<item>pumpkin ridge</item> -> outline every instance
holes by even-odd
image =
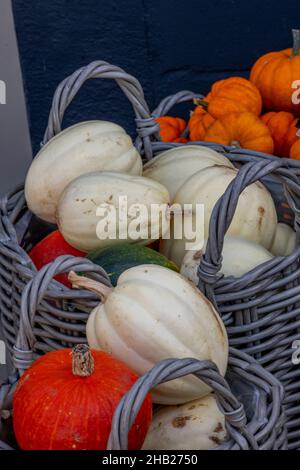
[[[182,330],[179,326],[181,322],[177,319],[171,324],[166,325],[160,321],[159,327],[164,329],[166,336],[170,336],[173,342],[177,341],[178,349],[184,349],[188,351],[186,357],[195,357],[196,353],[180,340],[177,339]],[[136,305],[143,311],[143,315],[149,319],[151,324],[155,324],[155,320],[152,319],[151,315],[133,296],[129,296],[129,294],[125,294],[121,290],[111,294],[123,298],[123,302],[127,301]],[[192,313],[195,324],[199,324],[199,329],[204,330],[205,326],[202,321],[202,317],[195,314],[191,303],[189,310]],[[177,302],[182,305],[184,311],[187,307],[184,300],[182,298],[177,292],[171,290],[171,295],[176,298]],[[132,284],[134,287],[139,284],[142,284],[142,280],[134,278],[127,281],[122,281],[122,285],[127,284]],[[147,284],[152,284],[152,286],[156,288],[158,295],[159,291],[165,292],[165,287],[157,286],[157,283],[151,279],[147,279]],[[115,330],[118,331],[118,326],[122,328],[121,324],[112,323],[110,318],[111,325],[113,325]],[[184,282],[187,283],[187,288],[196,288],[193,286],[188,284],[186,280],[183,278]],[[207,349],[210,350],[209,342],[205,341]],[[109,299],[106,305],[106,310],[109,309]],[[173,326],[178,326],[178,329],[173,330]],[[219,326],[219,319],[215,319],[216,322]],[[224,332],[222,329],[222,337],[224,340]],[[143,357],[148,363],[148,358],[144,356]],[[147,286],[146,288],[149,292],[151,288]],[[172,319],[170,316],[169,318],[172,323]],[[121,340],[125,340],[123,336]],[[131,347],[130,350],[135,351]],[[148,296],[145,297],[149,300]],[[107,312],[107,318],[109,315]]]
[[[220,329],[222,338],[226,337],[226,334],[224,332],[219,314],[217,313],[215,309],[210,302],[209,303],[204,296],[201,300],[207,303],[207,304],[211,310],[212,314],[215,319],[217,328],[216,329]],[[193,304],[189,304],[189,311],[193,314],[193,318],[196,325],[197,323],[201,324],[201,329],[206,327],[203,324],[201,315],[196,315],[193,309]],[[186,309],[185,300],[184,302],[182,298],[177,291],[170,289],[172,296],[176,298],[177,302],[183,306],[183,309]],[[182,276],[181,276],[186,284],[186,288],[195,291],[198,296],[199,292],[197,288],[193,285],[186,281],[186,279]],[[160,286],[157,286],[157,283],[151,279],[147,279],[147,284],[151,284],[159,291],[165,292],[165,288],[161,288]],[[123,280],[122,284],[130,283],[137,284],[143,282],[138,279],[132,279],[125,282]],[[181,329],[178,331],[174,330],[174,336],[176,332],[176,334],[180,335]],[[195,354],[194,351],[190,350],[193,358]],[[133,302],[136,303],[135,299],[132,299]],[[206,343],[209,349],[209,343]],[[148,318],[150,315],[147,311]],[[178,324],[174,322],[173,325]],[[120,295],[124,295],[123,293]],[[182,342],[179,343],[183,344]]]
[[[139,352],[138,355],[136,349],[131,346],[128,342],[128,337],[125,337],[121,336],[121,333],[117,327],[118,325],[121,326],[120,324],[116,323],[112,320],[112,315],[108,314],[110,313],[105,311],[108,309],[106,308],[104,312],[98,313],[97,311],[97,314],[95,318],[96,323],[97,322],[97,318],[101,313],[102,317],[102,322],[106,321],[106,327],[108,326],[110,330],[113,335],[118,337],[118,341],[126,348],[123,349],[126,349],[130,351],[136,356],[137,356],[141,357],[143,361],[147,363],[147,369],[151,369],[152,365],[151,361],[146,357]],[[127,297],[123,296],[123,298],[123,299],[130,300],[132,299],[127,299]],[[122,297],[122,295],[118,291],[118,296]],[[101,344],[102,340],[99,340],[99,344]],[[107,307],[109,308],[109,304]]]
[[[111,319],[107,313],[105,316],[106,325],[109,325],[112,335],[118,337],[118,341],[125,346],[125,350],[129,350],[133,352],[134,356],[138,356],[141,360],[148,365],[144,368],[149,371],[152,367],[153,361],[151,361],[151,358],[147,358],[139,349],[138,353],[133,347],[131,347],[128,343],[116,328],[115,324],[111,322]],[[160,323],[160,329],[163,325],[164,331],[170,337],[170,333],[162,323]],[[184,384],[185,380],[182,378],[178,378],[177,381],[178,384]],[[192,350],[190,355],[184,357],[194,357],[195,354]],[[140,374],[140,371],[136,369],[132,364],[131,367],[135,370],[137,374]],[[173,334],[171,336],[173,341],[175,340],[177,341]],[[149,318],[149,315],[145,309],[143,309],[146,313]],[[130,302],[132,303],[132,299],[130,298]],[[179,342],[180,345],[184,343]],[[168,353],[166,358],[169,357]],[[191,379],[195,379],[192,376]],[[208,347],[209,351],[211,349]],[[159,394],[159,390],[157,393]]]

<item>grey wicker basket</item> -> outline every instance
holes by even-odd
[[[252,357],[231,348],[228,372],[228,378],[237,388],[237,382],[242,389],[237,398],[237,393],[232,391],[226,380],[220,375],[216,366],[208,361],[199,361],[193,358],[179,359],[169,359],[162,361],[137,381],[131,389],[120,402],[114,415],[110,437],[108,443],[108,450],[126,450],[129,430],[140,408],[147,393],[156,385],[189,374],[193,374],[206,383],[214,390],[220,410],[225,416],[227,439],[217,450],[283,450],[287,448],[287,439],[286,418],[282,403],[284,394],[283,386],[274,376],[265,370]],[[0,408],[7,419],[10,415],[15,377],[1,387],[0,392]],[[6,440],[0,440],[0,450],[13,450],[12,443],[9,441],[9,430],[4,430],[6,423],[2,422],[2,429],[0,423],[0,437],[6,434]],[[6,427],[11,429],[11,422]],[[12,431],[10,437],[13,441]]]
[[[245,186],[258,179],[267,184],[274,198],[280,218],[293,220],[298,234],[300,186],[300,163],[255,152],[230,148],[214,144],[198,143],[214,148],[232,160],[241,170],[215,208],[211,222],[210,235],[207,252],[200,269],[201,287],[217,307],[226,325],[231,345],[252,355],[265,367],[283,381],[287,393],[286,406],[289,419],[289,448],[300,448],[300,369],[292,364],[292,342],[300,337],[300,288],[299,284],[300,270],[299,260],[300,246],[289,257],[276,258],[238,279],[222,278],[219,274],[223,238],[234,211],[238,195]],[[14,357],[14,366],[22,371],[38,355],[49,350],[73,345],[85,341],[85,324],[88,314],[96,300],[92,293],[70,290],[51,279],[57,274],[72,269],[98,276],[109,282],[103,270],[84,259],[71,258],[61,258],[37,273],[27,253],[35,236],[34,220],[26,207],[22,188],[19,188],[0,200],[0,302],[1,322],[8,347]],[[169,111],[174,104],[200,96],[188,91],[182,92],[165,99],[151,116],[140,84],[136,79],[119,68],[103,62],[95,62],[77,71],[61,83],[55,93],[43,144],[60,132],[65,111],[83,84],[90,78],[107,78],[114,79],[128,98],[134,109],[137,132],[136,146],[147,160],[158,152],[180,145],[160,142],[157,125],[154,118]],[[35,319],[33,330],[30,334],[30,343],[25,339],[29,325],[29,318],[34,315]],[[44,226],[40,222],[39,231]]]

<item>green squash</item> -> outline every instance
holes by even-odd
[[[104,248],[97,250],[88,254],[87,258],[103,268],[109,276],[113,286],[116,286],[119,277],[123,272],[132,267],[143,264],[156,264],[178,272],[180,271],[176,264],[169,260],[163,255],[147,247],[141,245],[127,244],[123,244],[121,245]]]

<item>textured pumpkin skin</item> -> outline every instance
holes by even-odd
[[[135,175],[142,175],[142,159],[135,148],[129,135],[127,135],[123,128],[113,123],[104,121],[88,121],[70,127],[57,135],[44,146],[32,162],[27,175],[25,185],[25,196],[29,209],[40,218],[55,224],[55,215],[59,199],[63,191],[70,182],[81,175],[94,171],[113,171]]]
[[[285,256],[290,255],[294,251],[296,244],[296,232],[288,225],[284,223],[278,223],[277,226],[273,243],[270,250],[275,256]]]
[[[226,276],[240,277],[261,264],[270,260],[273,258],[272,254],[259,244],[239,237],[225,236],[222,254],[222,266],[220,272]],[[200,262],[202,257],[205,252],[205,246],[203,250],[195,251],[190,250],[186,252],[181,266],[180,273],[197,286],[199,281],[197,273]]]
[[[298,138],[298,139],[293,145],[291,148],[290,153],[290,157],[297,160],[300,160],[300,138]]]
[[[162,407],[155,412],[152,422],[142,449],[145,450],[209,450],[215,448],[225,440],[227,435],[224,415],[220,412],[213,394],[210,394],[205,397],[179,406]]]
[[[119,246],[105,248],[91,253],[88,255],[88,259],[101,266],[106,271],[110,278],[112,285],[116,286],[118,279],[123,272],[132,267],[143,264],[157,264],[178,272],[179,268],[174,263],[158,252],[148,247],[137,245],[124,244]]]
[[[216,119],[208,113],[203,107],[199,105],[195,109],[192,113],[189,122],[189,136],[191,141],[203,141],[207,130],[210,126]]]
[[[161,360],[172,357],[182,358],[193,357],[202,360],[211,360],[216,363],[222,375],[226,372],[228,354],[228,342],[225,328],[218,314],[208,300],[188,281],[178,273],[157,265],[140,265],[125,271],[119,278],[117,286],[108,296],[106,301],[93,310],[87,324],[87,336],[90,347],[110,352],[115,358],[120,358],[140,376]],[[152,391],[153,402],[164,404],[174,404],[183,403],[198,398],[210,392],[209,387],[194,377],[188,376],[159,386]]]
[[[234,168],[231,162],[223,155],[211,149],[199,145],[188,145],[168,150],[161,153],[145,164],[144,169],[143,176],[147,177],[159,182],[168,189],[172,201],[180,187],[186,182],[188,178],[198,171],[207,167],[217,165],[222,165]]]
[[[248,80],[241,77],[231,77],[227,79],[218,81],[214,83],[209,94],[206,97],[204,101],[208,103],[207,110],[210,115],[217,119],[230,113],[251,112],[257,116],[261,115],[262,105],[262,98],[257,88]]]
[[[105,450],[111,426],[114,411],[123,395],[128,391],[138,378],[126,365],[103,352],[97,351],[91,351],[96,365],[94,372],[90,377],[74,376],[72,372],[72,357],[70,348],[48,353],[40,358],[24,373],[19,382],[13,400],[13,416],[14,430],[19,446],[24,450]],[[151,401],[148,395],[129,434],[129,448],[134,449],[139,449],[144,441],[145,435],[150,424],[152,412]]]
[[[291,87],[294,81],[299,80],[300,74],[300,54],[292,56],[292,49],[291,48],[280,51],[268,53],[259,58],[254,65],[251,71],[250,80],[259,90],[263,99],[264,109],[272,111],[285,111],[290,112],[297,116],[300,116],[300,104],[293,104],[292,99],[292,94],[296,91]]]
[[[256,242],[269,250],[273,241],[277,225],[277,215],[273,200],[269,192],[262,183],[257,182],[247,187],[240,196],[239,201],[233,219],[226,235],[237,236]],[[238,170],[226,167],[215,166],[201,170],[187,180],[185,184],[181,186],[174,199],[174,203],[178,203],[182,206],[185,204],[192,204],[194,209],[196,204],[204,204],[204,238],[208,239],[209,223],[212,211],[218,199],[222,196],[229,185],[236,175]],[[170,259],[180,266],[185,254],[185,247],[186,239],[178,240],[171,237],[170,239],[161,240],[160,251],[169,259]]]
[[[287,157],[289,156],[291,147],[296,141],[298,137],[296,136],[298,130],[296,126],[298,119],[291,113],[282,111],[277,113],[275,112],[269,112],[260,117],[262,120],[268,127],[271,135],[273,139],[274,145],[274,153],[276,156]]]
[[[177,117],[167,116],[156,118],[156,122],[160,125],[160,134],[162,141],[167,142],[177,142],[186,143],[187,139],[181,137],[181,136],[185,129],[187,125],[185,120]]]
[[[267,125],[252,113],[248,112],[242,113],[233,113],[222,117],[214,122],[208,129],[205,137],[205,141],[214,142],[224,145],[235,146],[251,150],[272,154],[274,150],[274,143]]]
[[[151,204],[168,204],[170,200],[167,189],[157,182],[145,177],[128,175],[110,172],[94,172],[80,177],[70,183],[63,193],[58,206],[57,223],[64,238],[70,245],[80,250],[88,252],[104,247],[116,245],[125,242],[147,244],[151,238],[135,240],[129,234],[130,223],[128,223],[128,232],[123,234],[126,239],[119,239],[118,234],[119,226],[117,222],[117,238],[111,239],[100,239],[97,235],[97,226],[101,218],[97,214],[97,208],[104,203],[115,207],[118,214],[119,208],[119,196],[127,196],[128,209],[136,203],[144,204],[148,208],[147,220],[142,219],[141,225],[147,223],[147,227],[153,227],[159,239],[164,225],[158,221],[152,223],[150,209]],[[164,215],[167,229],[168,216],[166,211]]]

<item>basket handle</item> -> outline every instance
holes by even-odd
[[[46,265],[38,271],[34,277],[27,283],[25,288],[22,293],[21,304],[20,322],[16,342],[13,348],[13,363],[20,376],[31,366],[35,359],[33,350],[36,343],[35,333],[34,329],[37,310],[43,299],[48,299],[53,301],[62,300],[69,301],[67,300],[79,301],[83,298],[97,305],[100,299],[91,292],[75,291],[67,288],[53,279],[56,275],[69,272],[72,270],[83,273],[89,273],[89,276],[110,287],[111,285],[108,274],[101,267],[84,258],[75,257],[68,255],[58,257],[55,261]]]
[[[147,105],[141,85],[137,79],[119,67],[110,64],[104,61],[94,61],[88,65],[80,68],[60,83],[54,94],[47,127],[44,136],[42,144],[43,146],[53,137],[61,131],[63,118],[68,107],[87,80],[97,78],[114,79],[127,97],[132,105],[135,115],[138,135],[146,158],[151,160],[152,152],[151,139],[159,140],[159,127],[152,116]]]
[[[184,359],[167,359],[162,361],[157,364],[148,372],[137,380],[130,390],[124,396],[119,403],[113,418],[111,431],[108,442],[107,450],[128,450],[128,433],[147,395],[152,389],[158,385],[190,374],[194,375],[212,388],[216,396],[219,408],[225,417],[227,430],[240,449],[258,449],[258,445],[256,440],[252,433],[247,429],[247,419],[243,405],[238,401],[231,391],[227,382],[220,374],[215,364],[209,361],[201,361],[191,358]]]
[[[163,99],[160,103],[155,109],[152,114],[155,118],[167,115],[172,108],[178,104],[191,101],[195,99],[203,99],[205,95],[195,93],[192,91],[184,90],[171,95],[170,95]]]
[[[247,163],[240,168],[237,175],[217,202],[214,207],[211,215],[209,227],[209,234],[205,254],[202,258],[198,267],[199,287],[212,302],[216,305],[213,286],[221,276],[219,273],[222,266],[222,253],[225,235],[230,225],[235,213],[240,195],[245,188],[251,184],[262,179],[270,174],[280,179],[284,186],[286,197],[289,204],[295,215],[295,222],[296,230],[299,236],[300,230],[300,188],[298,176],[288,168],[288,162],[283,161],[283,159],[275,159],[271,160],[265,159]]]

